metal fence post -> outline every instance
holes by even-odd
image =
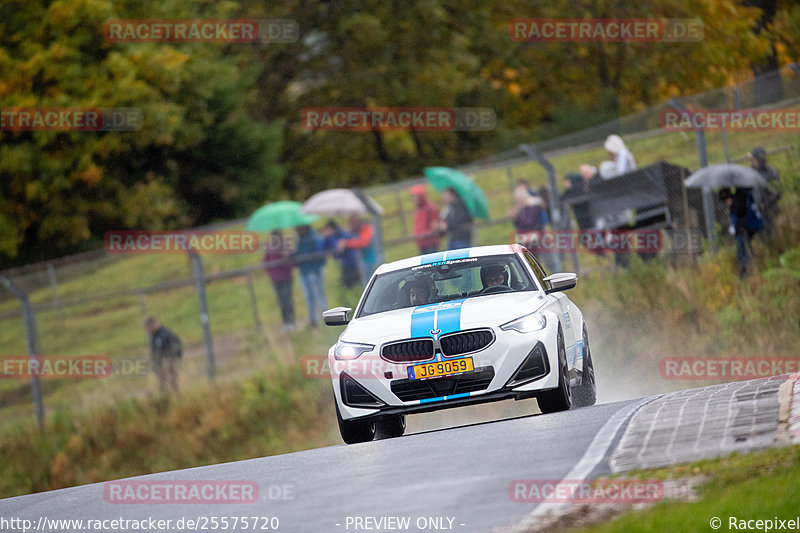
[[[253,277],[252,271],[248,271],[247,276],[247,283],[251,306],[254,320],[254,324],[259,335],[263,334],[263,330],[258,308],[258,304],[254,286]]]
[[[138,292],[138,300],[140,308],[142,315],[142,319],[145,320],[148,316],[148,312],[146,304],[146,297],[144,291],[140,289]]]
[[[54,304],[56,308],[59,322],[62,323],[64,322],[63,310],[62,310],[58,288],[56,273],[54,268],[51,263],[47,263],[46,268],[48,273],[49,279],[53,293]]]
[[[402,200],[402,196],[400,190],[395,191],[395,197],[401,224],[402,232],[402,236],[408,236],[409,232],[403,205]]]
[[[713,253],[716,251],[714,242],[715,212],[713,197],[711,188],[705,185],[702,189],[703,208],[706,231],[706,237],[708,242],[709,250]],[[706,141],[704,129],[701,127],[694,130],[696,146],[700,168],[708,166],[708,159]],[[674,99],[667,102],[674,108],[679,111],[688,112],[688,109],[680,102]]]
[[[188,254],[191,261],[196,291],[197,291],[200,316],[203,333],[203,341],[205,345],[207,373],[209,380],[213,381],[215,374],[215,362],[212,338],[210,328],[204,277],[202,262],[198,253],[194,250],[189,249]]]
[[[0,281],[12,294],[20,300],[21,304],[28,352],[31,363],[31,374],[33,398],[34,399],[37,422],[40,428],[44,426],[44,412],[42,396],[40,384],[37,373],[33,369],[38,368],[36,357],[38,350],[38,333],[34,313],[31,306],[28,295],[11,279],[3,276]]]
[[[560,198],[558,192],[556,175],[554,167],[546,157],[534,146],[528,144],[524,144],[519,146],[523,152],[536,161],[545,169],[548,174],[549,193],[548,204],[549,210],[552,218],[551,223],[555,230],[569,229],[569,220],[562,211]],[[553,263],[554,272],[560,272],[563,254],[553,252],[550,256]],[[573,252],[572,257],[576,270],[580,270],[578,262],[577,254]]]

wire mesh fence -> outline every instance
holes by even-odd
[[[683,180],[701,165],[728,162],[749,164],[748,152],[758,146],[765,148],[770,162],[782,168],[800,168],[796,137],[777,127],[674,129],[665,126],[665,112],[679,110],[791,110],[800,100],[800,74],[795,64],[778,72],[780,100],[765,103],[757,91],[763,80],[754,80],[659,105],[621,119],[555,139],[521,147],[460,167],[486,191],[491,219],[476,223],[472,245],[518,242],[536,247],[548,270],[624,267],[634,254],[648,260],[686,261],[727,238],[727,206],[708,191],[684,187]],[[242,374],[277,350],[292,351],[292,342],[303,338],[312,311],[305,306],[300,279],[295,280],[290,288],[300,333],[284,332],[276,290],[262,263],[262,253],[269,242],[262,236],[259,252],[202,257],[202,275],[197,272],[187,254],[121,256],[98,251],[1,272],[29,295],[36,322],[36,354],[55,357],[102,356],[111,359],[113,379],[77,380],[42,380],[45,407],[91,405],[103,400],[154,393],[158,389],[150,367],[148,335],[142,321],[151,314],[180,335],[185,345],[179,386],[188,389],[213,377],[222,380]],[[425,180],[417,178],[365,190],[383,207],[383,242],[387,261],[419,254],[413,235],[414,203],[408,188]],[[9,291],[0,291],[0,342],[5,356],[27,354],[26,329],[19,301]],[[6,421],[31,419],[33,408],[30,381],[24,379],[1,379],[0,404]],[[540,229],[520,228],[514,208],[514,190],[526,179],[525,187],[538,196],[548,223]],[[329,305],[356,305],[361,287],[344,288],[340,261],[328,256],[324,270],[324,285]],[[619,176],[604,144],[609,135],[621,135],[638,167]],[[223,228],[244,228],[244,221],[232,221]]]

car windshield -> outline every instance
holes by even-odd
[[[501,255],[457,259],[416,266],[405,269],[378,275],[370,286],[357,316],[361,317],[392,310],[462,298],[470,298],[509,292],[528,291],[536,290],[536,286],[516,254]]]

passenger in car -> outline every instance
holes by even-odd
[[[429,284],[419,278],[414,280],[406,281],[398,291],[398,308],[413,306],[423,305],[431,302],[431,292]]]

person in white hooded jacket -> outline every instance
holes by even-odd
[[[621,175],[634,170],[637,168],[635,160],[632,154],[628,149],[623,140],[620,136],[613,134],[608,136],[604,144],[604,147],[613,161],[616,167],[616,175]]]

